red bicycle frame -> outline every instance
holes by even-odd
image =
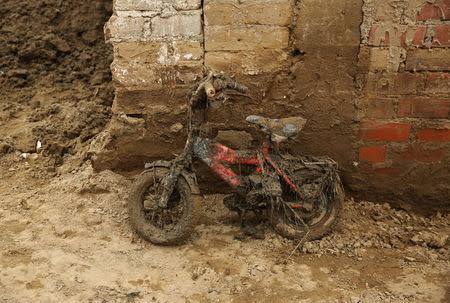
[[[300,195],[301,199],[305,201],[305,196],[300,191],[294,183],[280,168],[270,156],[269,153],[270,144],[267,142],[262,142],[260,155],[257,153],[249,151],[237,151],[218,143],[212,143],[209,139],[197,137],[196,142],[194,145],[194,153],[228,184],[232,187],[236,187],[241,181],[242,177],[237,175],[228,165],[242,164],[245,165],[256,165],[256,173],[262,173],[265,164],[269,164],[286,183],[291,187],[293,191]],[[301,207],[299,204],[297,207]]]

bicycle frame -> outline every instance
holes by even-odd
[[[269,155],[270,143],[264,141],[261,146],[261,150],[258,152],[234,150],[218,143],[213,143],[207,138],[196,137],[194,140],[193,151],[195,155],[205,163],[228,184],[234,188],[241,183],[241,176],[239,176],[230,168],[226,166],[238,164],[247,165],[255,165],[257,173],[263,173],[265,165],[270,165],[277,173],[277,174],[287,182],[294,192],[298,193],[302,200],[306,200],[304,194],[296,187],[294,183]],[[294,207],[301,207],[300,204]]]

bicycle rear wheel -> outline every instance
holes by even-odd
[[[312,240],[320,238],[329,233],[337,222],[344,198],[344,191],[339,177],[337,173],[334,169],[316,165],[311,167],[299,165],[294,171],[292,176],[288,176],[291,180],[295,180],[295,186],[304,191],[310,192],[315,191],[314,197],[310,203],[309,207],[304,207],[303,201],[298,193],[294,191],[290,185],[280,178],[283,192],[281,197],[271,203],[268,212],[269,220],[276,232],[286,238],[293,239],[302,239],[308,232],[307,240]]]

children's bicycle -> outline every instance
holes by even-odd
[[[234,150],[209,139],[204,135],[203,127],[209,105],[213,102],[226,102],[229,98],[227,93],[232,89],[244,95],[248,89],[223,73],[210,72],[198,83],[190,94],[187,121],[188,134],[183,152],[172,161],[158,161],[146,164],[144,172],[137,178],[132,187],[128,205],[131,224],[140,236],[155,244],[168,245],[179,243],[189,237],[199,219],[201,198],[197,184],[193,161],[196,157],[207,165],[224,181],[234,189],[233,193],[224,198],[224,203],[230,210],[238,213],[242,227],[246,227],[246,215],[250,210],[260,219],[265,212],[274,230],[284,237],[304,241],[320,238],[331,230],[337,220],[344,196],[336,162],[329,158],[321,157],[284,155],[280,153],[275,144],[296,137],[306,123],[306,119],[299,117],[273,119],[252,115],[246,118],[247,122],[258,127],[267,134],[267,139],[255,150]]]

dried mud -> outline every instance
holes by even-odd
[[[11,154],[1,157],[0,173],[5,176],[0,185],[0,302],[441,302],[449,300],[449,216],[439,215],[424,217],[370,202],[356,203],[350,199],[345,202],[341,218],[331,234],[319,240],[306,243],[303,248],[295,250],[296,243],[276,235],[266,221],[256,228],[265,233],[265,239],[246,238],[243,242],[233,238],[240,233],[238,218],[227,210],[222,203],[223,195],[208,195],[203,197],[201,220],[191,236],[183,245],[168,247],[154,246],[138,237],[129,224],[126,203],[132,179],[107,171],[94,173],[89,161],[79,167],[69,158],[56,169],[56,176],[52,178],[32,176],[33,164],[27,166],[24,159]]]

